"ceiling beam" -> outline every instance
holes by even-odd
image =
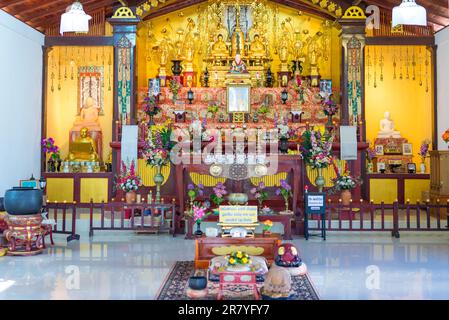
[[[74,1],[72,0],[64,0],[62,1],[56,1],[57,5],[54,3],[47,3],[39,8],[42,10],[28,10],[20,12],[21,13],[16,15],[21,18],[22,20],[31,22],[42,17],[53,14],[63,14],[68,6]],[[83,5],[86,10],[88,4],[98,2],[98,0],[90,0],[86,1],[83,1]],[[27,12],[31,12],[31,14],[27,15],[24,13],[29,13]]]
[[[29,0],[7,0],[5,1],[1,1],[0,4],[0,9],[7,8],[5,7],[10,7],[25,3]]]

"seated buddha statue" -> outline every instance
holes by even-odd
[[[69,147],[69,156],[67,160],[72,161],[88,161],[95,162],[99,160],[98,154],[96,148],[96,144],[94,140],[89,136],[89,128],[82,128],[80,131],[80,137],[76,138],[74,142],[70,142]]]
[[[99,116],[99,107],[95,105],[95,101],[92,97],[88,97],[85,102],[84,107],[80,110],[80,115],[73,125],[72,131],[80,132],[82,128],[86,128],[90,131],[100,131],[101,133],[101,128],[98,120]]]
[[[219,34],[216,41],[212,46],[211,54],[215,59],[216,60],[225,59],[229,54],[228,48],[225,41],[223,39],[223,35],[221,34]]]
[[[254,38],[253,42],[251,42],[249,50],[249,55],[251,58],[258,59],[262,59],[266,54],[265,46],[261,40],[260,41],[260,37],[257,33],[254,37]]]
[[[395,127],[394,123],[391,119],[391,115],[389,111],[386,111],[384,115],[384,120],[383,118],[380,122],[380,130],[378,134],[378,138],[401,138],[401,135],[399,131],[394,131]]]

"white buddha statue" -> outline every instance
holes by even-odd
[[[394,129],[395,129],[394,123],[391,119],[391,115],[389,111],[386,111],[384,115],[384,120],[383,118],[380,122],[380,131],[378,134],[378,138],[401,138],[401,135],[399,131],[395,131]]]
[[[80,116],[78,118],[75,122],[72,131],[76,131],[80,132],[82,128],[87,128],[91,132],[102,132],[98,119],[99,119],[99,107],[95,105],[95,101],[92,97],[88,97],[83,107],[80,112]]]

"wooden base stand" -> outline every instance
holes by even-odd
[[[7,216],[6,221],[8,225],[8,229],[3,232],[8,242],[8,255],[17,256],[28,256],[42,253],[44,246],[44,232],[42,226],[42,218],[40,214],[35,215],[23,215],[19,216],[11,215]]]

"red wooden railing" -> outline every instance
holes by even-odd
[[[47,202],[45,209],[48,213],[48,219],[54,219],[56,223],[53,228],[53,233],[58,234],[68,234],[67,241],[69,242],[75,240],[79,240],[80,238],[79,234],[76,233],[77,209],[77,202],[70,203],[64,202]],[[70,219],[68,219],[68,215],[70,215]]]

